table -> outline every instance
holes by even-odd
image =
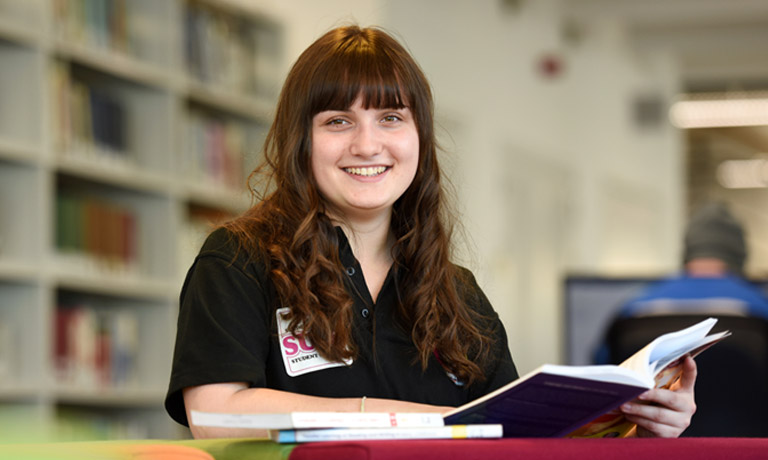
[[[698,460],[722,459],[733,460],[768,459],[768,438],[680,438],[676,439],[529,439],[367,441],[333,442],[280,445],[265,440],[243,439],[190,440],[173,441],[157,440],[88,442],[37,444],[0,445],[0,459],[27,460],[275,460],[391,460],[410,459],[427,460],[476,459],[480,460],[511,459],[519,460],[610,459],[630,458],[634,460],[677,460],[691,458]]]

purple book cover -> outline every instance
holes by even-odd
[[[614,409],[644,392],[648,388],[542,373],[540,373],[489,399],[460,412],[445,417],[445,424],[485,424],[496,423],[503,424],[503,437],[560,437],[565,436],[601,415]]]

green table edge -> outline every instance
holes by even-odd
[[[222,438],[218,439],[192,440],[167,440],[157,439],[139,440],[67,442],[39,443],[31,444],[0,444],[0,459],[37,460],[118,460],[134,458],[126,448],[143,446],[162,445],[172,446],[177,445],[195,448],[208,453],[217,460],[288,460],[295,444],[279,444],[263,439],[241,438]]]

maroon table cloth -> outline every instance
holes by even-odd
[[[401,459],[436,460],[460,459],[465,460],[519,459],[523,460],[622,459],[676,460],[689,459],[699,460],[720,459],[731,460],[754,459],[768,459],[768,438],[689,438],[667,439],[507,439],[485,440],[422,440],[329,442],[302,444],[296,446],[290,454],[290,460],[397,460]]]

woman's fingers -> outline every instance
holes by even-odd
[[[644,393],[635,401],[622,405],[621,409],[628,419],[638,425],[637,436],[677,437],[689,426],[696,407],[694,397],[694,389],[697,373],[696,364],[692,358],[687,357],[683,363],[683,370],[680,380],[670,390],[660,389],[650,390]]]

